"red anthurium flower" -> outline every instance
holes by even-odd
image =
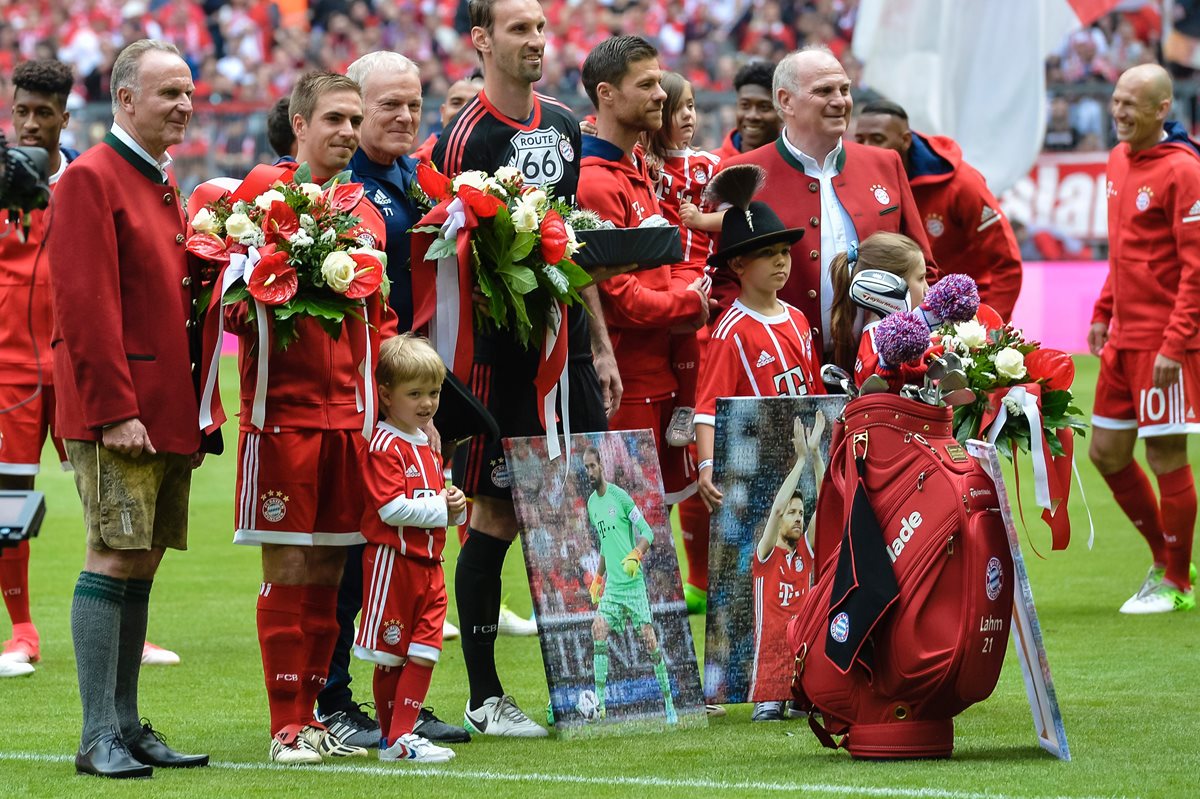
[[[294,297],[298,289],[298,277],[296,271],[287,262],[287,254],[281,251],[275,251],[261,258],[254,270],[248,285],[248,291],[253,298],[267,305],[280,305]]]
[[[1030,380],[1044,382],[1047,388],[1054,390],[1067,390],[1072,385],[1075,373],[1075,368],[1073,360],[1068,354],[1054,349],[1037,349],[1025,356],[1024,362]]]
[[[224,264],[229,263],[230,254],[225,242],[222,238],[211,233],[196,233],[188,238],[186,245],[187,251],[203,259]]]
[[[562,260],[566,253],[568,238],[564,221],[559,213],[555,210],[550,210],[545,214],[540,228],[541,246],[541,252],[546,264],[557,264]]]
[[[978,308],[976,315],[976,320],[985,326],[989,332],[1004,328],[1004,322],[997,312],[988,305],[981,303]]]
[[[458,196],[479,218],[493,218],[501,208],[505,208],[505,203],[499,198],[468,185],[464,185],[459,188]]]
[[[418,184],[428,197],[436,203],[444,201],[450,198],[452,194],[452,180],[438,171],[433,167],[422,162],[416,167],[416,175]]]
[[[351,257],[355,262],[356,268],[354,277],[344,296],[351,299],[361,299],[369,296],[379,289],[383,279],[384,268],[382,262],[374,256],[367,253],[350,253]]]
[[[365,195],[365,187],[360,183],[339,184],[326,191],[326,197],[329,205],[337,211],[345,213],[351,213]]]
[[[299,231],[299,220],[293,209],[286,202],[274,201],[263,219],[262,225],[267,243],[277,243],[286,240]]]

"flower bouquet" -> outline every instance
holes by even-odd
[[[452,180],[426,164],[419,164],[411,197],[428,211],[412,232],[433,237],[423,255],[425,263],[448,259],[469,263],[471,276],[486,301],[473,307],[478,327],[511,331],[522,345],[536,348],[544,342],[549,321],[561,305],[569,306],[581,301],[578,291],[592,281],[589,275],[572,260],[581,245],[567,219],[573,211],[547,191],[525,183],[519,169],[504,166],[491,175],[478,171],[463,172]]]
[[[190,221],[193,232],[185,244],[189,252],[225,268],[221,301],[224,306],[250,299],[248,315],[252,321],[265,312],[272,316],[275,345],[283,350],[297,339],[297,320],[314,318],[332,338],[337,339],[347,316],[364,322],[363,301],[374,296],[386,297],[389,289],[385,272],[386,254],[360,243],[361,219],[352,213],[364,195],[363,185],[349,182],[349,172],[343,172],[321,187],[311,182],[311,169],[304,163],[295,170],[293,182],[277,181],[250,202],[223,196],[201,207]],[[210,303],[204,297],[198,306],[205,310]]]

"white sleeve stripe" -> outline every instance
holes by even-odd
[[[725,315],[720,321],[716,329],[712,333],[712,338],[723,339],[728,335],[730,330],[743,315],[743,312],[735,308],[727,311]]]

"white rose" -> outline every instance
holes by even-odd
[[[548,197],[546,192],[540,189],[536,189],[522,196],[523,200],[532,205],[540,211],[545,209],[548,204]]]
[[[495,179],[503,183],[516,183],[519,185],[523,180],[520,170],[514,167],[505,166],[498,168],[495,172]]]
[[[201,233],[215,233],[218,228],[218,223],[214,214],[207,208],[201,208],[192,220],[192,226],[195,231]]]
[[[256,197],[254,203],[258,208],[268,212],[273,202],[286,202],[284,195],[279,190],[271,189]]]
[[[566,256],[569,258],[574,256],[579,250],[581,246],[576,236],[574,228],[568,223],[564,222],[567,238]]]
[[[233,213],[227,218],[225,227],[228,235],[240,243],[246,245],[253,244],[260,230],[245,213]]]
[[[322,263],[321,272],[328,286],[335,292],[344,293],[349,287],[355,275],[356,269],[356,263],[346,251],[335,251],[328,254]]]
[[[954,326],[955,336],[970,349],[976,349],[984,346],[987,341],[987,328],[982,324],[974,320],[959,323]]]
[[[539,225],[539,219],[536,206],[523,198],[516,203],[512,213],[511,219],[515,229],[518,233],[523,232],[532,232],[538,229]]]
[[[993,360],[999,375],[1011,379],[1020,379],[1026,375],[1027,371],[1024,365],[1024,357],[1021,352],[1013,348],[1004,348],[995,355]]]
[[[310,202],[316,202],[322,195],[322,191],[320,186],[314,183],[302,183],[298,186],[298,190],[307,197]]]
[[[480,190],[484,190],[485,182],[488,177],[486,173],[476,170],[470,170],[462,173],[453,180],[452,187],[456,193],[463,185],[468,185]]]

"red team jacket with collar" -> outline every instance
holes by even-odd
[[[663,265],[611,278],[599,284],[599,293],[624,388],[624,398],[631,401],[652,401],[668,397],[678,389],[677,381],[671,369],[669,328],[690,322],[698,317],[702,309],[700,294],[672,282],[672,266]],[[591,137],[585,137],[578,190],[578,205],[593,210],[619,227],[635,227],[644,219],[660,212],[659,203],[642,161],[636,162],[610,143]]]
[[[764,316],[735,301],[711,328],[709,341],[701,367],[695,422],[715,425],[716,400],[721,397],[806,396],[826,393],[819,376],[820,358],[808,321],[798,309],[785,303],[783,312],[773,317]]]
[[[963,160],[960,146],[948,137],[913,134],[913,146],[910,152],[909,182],[940,274],[960,273],[970,275],[977,284],[982,301],[993,307],[1005,321],[1009,320],[1021,288],[1022,266],[1019,247],[1008,221],[982,175]]]
[[[430,528],[407,526],[398,528],[383,521],[382,517],[390,515],[400,502],[436,497],[445,487],[442,458],[431,449],[424,433],[410,435],[383,421],[374,431],[363,466],[365,508],[362,524],[362,532],[368,543],[390,546],[403,556],[427,561],[442,562],[446,535],[446,524]]]
[[[137,417],[144,424],[156,451],[191,455],[199,450],[198,391],[192,372],[200,366],[199,328],[192,322],[193,302],[200,289],[199,263],[186,255],[184,223],[176,186],[162,182],[155,169],[110,135],[76,159],[58,182],[55,192],[55,220],[47,239],[56,323],[53,339],[58,435],[66,439],[100,441],[103,426]]]
[[[1111,151],[1107,167],[1108,223],[1110,246],[1110,271],[1094,310],[1093,322],[1111,323],[1109,347],[1154,351],[1181,362],[1186,354],[1200,349],[1200,151],[1177,122],[1167,123],[1168,138],[1154,146],[1134,154],[1124,142]]]
[[[38,364],[41,363],[41,383],[48,385],[53,383],[51,340],[54,326],[48,256],[44,243],[50,209],[39,209],[29,213],[30,226],[28,233],[22,232],[20,223],[10,222],[6,214],[0,217],[0,377],[6,384],[34,386],[38,381]],[[60,150],[64,167],[79,154],[74,151]],[[50,185],[52,192],[58,183],[55,179]],[[60,218],[59,225],[70,225]]]
[[[712,151],[713,155],[717,156],[722,161],[742,154],[739,146],[741,138],[736,128],[726,135],[719,147]]]
[[[354,324],[363,325],[360,320],[346,319],[340,339],[333,340],[314,319],[303,319],[297,325],[298,339],[285,350],[273,349],[270,354],[269,375],[264,429],[352,430],[362,428],[363,420],[356,391],[356,375],[359,363],[346,328]],[[258,369],[257,332],[245,322],[245,305],[225,310],[229,327],[239,333],[239,370],[241,379],[240,430],[254,431],[251,418]],[[362,220],[355,235],[374,249],[384,250],[386,224],[377,209],[364,197],[352,212]],[[368,320],[379,332],[375,343],[398,333],[396,316],[384,300],[377,296],[367,300]],[[278,166],[292,171],[299,165],[292,163]],[[371,364],[377,363],[377,351],[372,353]]]
[[[787,227],[806,228],[805,236],[792,248],[792,271],[787,283],[778,295],[780,299],[800,309],[809,320],[821,320],[821,244],[819,226],[821,219],[820,185],[816,178],[807,177],[802,166],[787,149],[781,136],[776,142],[722,161],[721,169],[737,164],[756,164],[767,170],[766,185],[754,198],[768,204]],[[902,161],[897,153],[844,140],[839,174],[832,182],[841,204],[849,216],[859,242],[877,231],[899,232],[912,238],[924,251],[932,283],[936,277],[934,262]],[[728,269],[720,269],[714,276],[713,295],[722,307],[727,307],[739,293],[737,281]],[[819,327],[812,328],[818,354],[822,352],[823,340]]]

